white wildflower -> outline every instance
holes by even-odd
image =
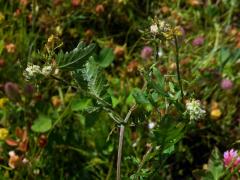
[[[154,122],[149,122],[148,124],[148,128],[151,129],[153,129],[155,127],[156,123]]]
[[[23,74],[24,75],[26,79],[30,79],[36,76],[36,75],[41,73],[40,66],[32,64],[28,64],[28,65]]]
[[[48,65],[49,66],[44,66],[42,69],[41,73],[45,76],[49,76],[52,71],[52,66]]]
[[[150,26],[150,32],[153,34],[157,34],[158,32],[158,28],[157,24],[154,24]]]
[[[199,100],[194,100],[194,99],[192,100],[187,102],[186,105],[186,111],[189,115],[190,116],[190,120],[196,120],[200,119],[204,117],[206,113],[206,111],[202,108]]]

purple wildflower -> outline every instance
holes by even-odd
[[[192,42],[192,45],[195,46],[199,46],[203,45],[204,41],[204,37],[202,36],[198,36],[200,37],[196,37]]]
[[[153,50],[151,47],[147,46],[146,46],[142,49],[141,53],[141,57],[146,60],[147,59],[148,59],[152,56]]]
[[[233,85],[233,82],[231,80],[227,79],[223,79],[221,82],[221,88],[225,90],[227,90],[232,89]]]

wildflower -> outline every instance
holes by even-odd
[[[73,7],[78,7],[80,4],[80,0],[71,0],[71,3]]]
[[[150,130],[154,128],[156,124],[155,122],[149,122],[148,125],[148,127]]]
[[[28,80],[34,77],[38,74],[41,74],[40,66],[32,64],[28,64],[28,65],[23,74],[27,80]]]
[[[19,8],[17,9],[16,10],[13,15],[16,17],[20,15],[21,14],[21,10]]]
[[[62,103],[61,99],[57,96],[53,96],[51,99],[52,105],[55,107],[59,107]]]
[[[24,6],[26,6],[28,4],[28,0],[20,0],[20,4]]]
[[[122,58],[124,56],[125,52],[125,48],[122,46],[116,46],[114,50],[114,53],[117,58]]]
[[[9,131],[8,130],[4,128],[0,128],[0,140],[2,140],[6,139],[6,138],[8,135]]]
[[[216,120],[220,118],[222,114],[222,113],[217,102],[213,101],[211,104],[211,110],[210,117],[212,120]]]
[[[155,35],[158,33],[158,28],[157,24],[154,24],[150,26],[150,32]]]
[[[127,72],[130,73],[136,72],[138,69],[139,65],[138,61],[134,60],[132,60],[127,66]]]
[[[154,24],[150,26],[150,30],[152,34],[157,35],[159,35],[167,40],[175,39],[173,38],[177,36],[182,36],[184,33],[183,28],[182,28],[179,26],[173,27],[168,23],[164,21],[159,20],[155,20]]]
[[[16,50],[16,45],[12,43],[8,43],[10,44],[5,45],[5,47],[8,53],[14,53]]]
[[[231,80],[227,79],[223,79],[221,82],[221,87],[223,90],[227,90],[232,89],[233,85],[233,82]]]
[[[203,45],[204,41],[204,37],[202,36],[198,36],[200,37],[196,37],[192,42],[192,45],[195,46],[199,46]]]
[[[8,98],[0,98],[0,109],[4,107],[6,103],[7,101],[8,103]]]
[[[203,4],[201,0],[188,0],[187,3],[193,6],[201,6],[199,5]]]
[[[96,13],[98,14],[102,14],[105,10],[103,5],[102,4],[98,4],[95,9]]]
[[[190,116],[190,120],[196,120],[200,119],[204,117],[206,113],[206,111],[202,108],[199,100],[194,100],[194,99],[192,100],[187,102],[186,105],[186,111]]]
[[[149,46],[145,46],[142,50],[141,53],[141,57],[146,60],[146,59],[150,59],[152,55],[153,51],[154,50],[150,47]]]
[[[4,86],[4,90],[8,98],[12,100],[18,100],[20,98],[20,94],[18,85],[14,83],[10,82],[7,82]]]
[[[231,171],[234,169],[232,168],[236,168],[240,163],[240,158],[238,154],[237,150],[232,149],[230,150],[229,150],[225,152],[224,153],[224,163],[225,167],[231,167]]]
[[[210,115],[211,119],[216,120],[220,118],[222,114],[221,110],[217,108],[218,109],[214,109],[212,110]]]
[[[19,156],[17,155],[16,154],[14,151],[10,151],[9,154],[10,157],[8,162],[9,168],[10,166],[13,170],[14,169],[20,164],[21,160]]]
[[[44,66],[41,71],[41,73],[45,76],[49,76],[51,74],[52,70],[52,66],[48,65],[49,66]]]
[[[30,84],[29,84],[25,85],[25,86],[23,91],[26,96],[32,96],[35,90],[34,91],[34,86]]]
[[[0,59],[0,68],[4,67],[5,65],[6,64],[4,59]]]

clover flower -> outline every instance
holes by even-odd
[[[192,42],[192,45],[195,46],[199,46],[203,45],[204,41],[204,37],[202,36],[198,36],[200,37],[196,37]]]
[[[204,117],[206,113],[206,111],[202,108],[199,100],[194,100],[194,99],[192,100],[187,102],[186,105],[186,112],[189,114],[191,122],[193,120],[198,120]]]
[[[231,171],[239,165],[240,165],[240,158],[238,154],[237,150],[232,149],[230,150],[225,151],[223,157],[224,155],[224,163],[225,167],[228,167],[226,168],[230,167],[231,169]]]
[[[146,46],[142,49],[141,53],[141,57],[146,60],[150,58],[152,56],[153,50],[151,47],[147,46]]]
[[[233,85],[233,82],[231,80],[227,79],[223,79],[221,82],[221,87],[223,90],[227,90],[232,89]]]

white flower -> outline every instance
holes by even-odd
[[[157,34],[158,32],[158,28],[157,24],[154,24],[150,26],[150,32],[153,34]]]
[[[187,102],[186,105],[186,111],[189,115],[190,116],[190,120],[196,120],[200,119],[204,117],[206,113],[206,111],[202,108],[199,100],[194,100],[194,99],[192,100]]]
[[[41,73],[45,76],[49,76],[52,71],[52,66],[48,65],[50,66],[44,66],[42,69]]]
[[[148,128],[151,129],[153,129],[155,127],[156,123],[154,122],[149,122],[148,124]]]
[[[24,75],[26,79],[30,79],[36,76],[36,75],[41,73],[40,66],[32,64],[28,64],[28,65],[23,74]]]

